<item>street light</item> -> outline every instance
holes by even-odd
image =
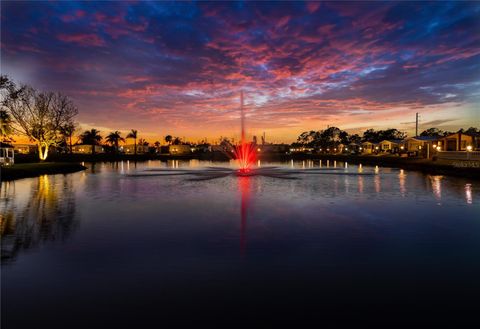
[[[470,151],[468,152],[472,151],[472,146],[470,145],[467,146],[467,151]]]

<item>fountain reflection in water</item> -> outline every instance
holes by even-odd
[[[250,177],[246,176],[238,177],[238,184],[241,196],[241,208],[240,213],[241,217],[240,236],[240,251],[242,256],[244,256],[246,251],[246,238],[247,220],[248,210],[250,198]]]

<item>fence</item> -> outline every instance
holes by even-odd
[[[480,160],[480,151],[438,151],[437,154],[437,158],[439,159],[460,160]]]

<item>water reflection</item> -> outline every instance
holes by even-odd
[[[364,181],[362,176],[358,176],[358,190],[359,194],[363,194],[364,188]]]
[[[442,193],[442,181],[443,176],[430,176],[430,180],[433,193],[438,205],[441,205]]]
[[[374,183],[375,191],[378,195],[381,191],[381,182],[380,175],[376,174],[374,178]]]
[[[36,247],[47,241],[62,241],[68,237],[76,226],[74,218],[75,212],[75,202],[72,175],[60,176],[45,176],[30,180],[30,185],[21,186],[26,190],[30,188],[30,194],[23,201],[16,190],[16,184],[20,185],[25,182],[16,182],[2,183],[0,199],[1,247],[1,258],[3,262],[14,260],[20,251]]]
[[[465,196],[467,204],[472,204],[473,199],[472,196],[472,189],[471,184],[466,184],[465,187]]]
[[[238,177],[238,184],[241,196],[241,211],[240,209],[241,216],[240,239],[240,246],[241,256],[245,255],[246,249],[246,238],[247,220],[248,210],[250,199],[250,177]]]
[[[400,192],[402,197],[405,197],[406,191],[406,174],[405,174],[403,169],[401,169],[399,174],[398,176],[399,180],[399,184]]]

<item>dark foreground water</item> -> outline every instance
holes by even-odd
[[[318,328],[353,323],[352,327],[365,322],[376,323],[386,328],[394,326],[413,327],[440,324],[456,328],[477,322],[480,297],[480,182],[391,169],[350,166],[337,172],[327,169],[326,174],[302,175],[298,181],[264,177],[241,178],[232,176],[206,181],[189,181],[186,176],[128,177],[123,174],[162,165],[154,161],[145,163],[90,164],[87,172],[26,179],[2,184],[0,201],[2,262],[1,278],[2,328],[92,328],[199,327],[246,328],[280,326]],[[201,167],[208,164],[193,162],[168,162],[169,167]],[[319,162],[282,164],[299,168],[319,167]],[[369,176],[343,175],[360,172],[375,174]]]

